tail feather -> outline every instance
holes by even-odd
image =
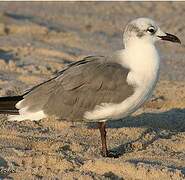
[[[18,109],[15,107],[16,103],[23,99],[23,96],[8,96],[6,97],[0,97],[0,114],[18,114]]]

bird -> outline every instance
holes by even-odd
[[[21,95],[15,96],[0,97],[0,114],[8,114],[8,121],[21,121],[28,120],[37,121],[52,116],[58,119],[73,122],[97,123],[100,132],[101,142],[101,154],[105,157],[114,157],[107,147],[106,134],[106,122],[121,119],[130,115],[143,105],[145,101],[150,98],[158,80],[159,75],[160,59],[155,43],[157,41],[170,41],[176,43],[181,43],[180,39],[176,36],[162,31],[155,21],[146,17],[141,17],[134,19],[127,24],[123,33],[123,38],[124,48],[108,54],[104,55],[87,56],[81,60],[72,63],[68,65],[52,78],[32,88]]]

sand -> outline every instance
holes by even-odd
[[[161,25],[162,29],[177,35],[182,40],[182,45],[173,44],[165,42],[157,43],[161,56],[161,76],[153,96],[144,106],[131,116],[121,120],[107,123],[107,138],[109,149],[119,153],[119,158],[103,158],[100,154],[100,136],[95,124],[86,124],[58,121],[51,117],[37,122],[26,121],[22,122],[8,122],[5,115],[0,115],[0,179],[28,180],[33,179],[53,179],[108,180],[119,180],[123,179],[130,180],[154,180],[185,179],[185,61],[184,56],[185,24],[184,20],[185,14],[185,2],[179,2],[66,2],[56,3],[48,2],[22,3],[0,2],[0,96],[21,94],[27,89],[51,77],[71,62],[79,60],[87,55],[104,54],[122,48],[122,32],[127,22],[136,17],[147,16],[153,18]]]

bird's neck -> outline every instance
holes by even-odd
[[[141,43],[143,42],[138,43],[136,42],[131,45],[126,47],[125,49],[120,51],[119,55],[120,59],[120,63],[125,67],[129,69],[130,69],[127,79],[130,84],[134,84],[138,86],[142,86],[144,84],[146,85],[142,87],[148,88],[147,86],[153,87],[158,78],[159,72],[159,58],[158,53],[153,43]]]
[[[127,41],[127,43],[125,45],[125,49],[127,53],[134,53],[134,54],[139,56],[144,54],[146,57],[148,51],[148,54],[153,55],[151,54],[156,53],[158,54],[155,46],[154,43],[148,40],[133,39],[135,40]]]
[[[127,43],[125,48],[123,57],[124,61],[123,63],[132,70],[145,71],[148,69],[158,68],[159,66],[159,56],[156,48],[154,44],[150,42],[138,40]]]

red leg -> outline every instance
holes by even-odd
[[[99,128],[101,137],[102,147],[102,154],[104,157],[108,157],[108,153],[106,141],[106,123],[104,122],[99,122]]]

